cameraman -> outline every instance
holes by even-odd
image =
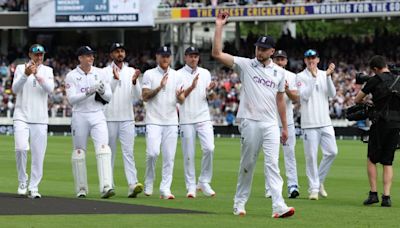
[[[392,165],[397,144],[400,127],[400,122],[392,119],[388,121],[383,114],[386,108],[393,115],[398,117],[400,115],[399,108],[400,99],[398,96],[388,97],[391,93],[389,87],[393,86],[393,89],[400,91],[400,82],[394,84],[396,77],[389,70],[384,57],[380,56],[375,56],[370,59],[369,65],[370,69],[376,75],[369,79],[365,85],[357,95],[355,99],[355,103],[362,103],[363,99],[367,94],[371,93],[373,97],[372,98],[375,108],[375,113],[369,133],[367,170],[370,187],[369,197],[364,201],[364,205],[370,205],[379,202],[377,191],[377,172],[376,163],[381,163],[383,166],[383,178],[384,190],[383,192],[381,206],[387,207],[391,207],[390,191],[392,183],[393,172]]]

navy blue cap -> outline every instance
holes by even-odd
[[[312,56],[318,57],[318,54],[316,50],[312,49],[308,49],[304,54],[304,55],[305,58],[310,57],[314,57]]]
[[[273,56],[274,58],[279,57],[287,58],[287,53],[286,52],[282,50],[278,50],[277,52],[276,50]]]
[[[120,48],[125,50],[126,52],[126,50],[123,43],[113,43],[111,47],[110,48],[110,53],[114,51],[115,50]]]
[[[274,48],[275,46],[275,39],[274,41],[273,37],[269,36],[260,36],[257,41],[254,45],[259,47],[268,48]]]
[[[79,48],[78,49],[76,53],[77,56],[86,55],[95,54],[96,52],[88,46],[83,46]]]
[[[164,56],[169,56],[171,55],[171,51],[169,47],[167,46],[163,46],[159,48],[156,53],[157,54]]]
[[[29,48],[29,52],[32,53],[36,54],[37,53],[45,53],[45,50],[43,46],[39,44],[34,44]]]
[[[185,51],[185,55],[194,54],[195,54],[199,55],[200,53],[198,48],[192,46],[188,47]]]

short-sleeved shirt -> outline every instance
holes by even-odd
[[[186,65],[178,71],[182,74],[184,83],[184,88],[186,89],[191,86],[194,78],[199,74],[199,78],[197,82],[196,88],[192,90],[190,94],[186,97],[184,103],[180,105],[179,112],[179,120],[180,124],[187,124],[198,123],[211,120],[208,106],[207,97],[207,88],[211,81],[211,76],[210,72],[206,69],[197,66],[195,70]]]
[[[146,71],[143,76],[142,86],[143,90],[144,88],[153,90],[159,87],[161,81],[165,73],[168,73],[168,77],[167,82],[164,88],[160,90],[156,96],[147,101],[146,108],[145,124],[166,125],[178,125],[177,103],[176,92],[179,89],[183,87],[182,75],[178,72],[170,68],[166,72],[158,66],[157,67]]]
[[[240,103],[237,118],[242,119],[249,119],[271,123],[271,125],[278,125],[278,116],[276,100],[276,96],[278,92],[284,92],[285,86],[285,70],[274,63],[273,63],[271,59],[269,64],[265,66],[256,59],[257,58],[252,59],[234,56],[234,68],[239,74],[240,80],[242,84],[240,91]]]

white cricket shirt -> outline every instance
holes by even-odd
[[[126,64],[123,65],[121,69],[113,62],[111,64],[103,69],[105,73],[108,83],[110,83],[112,91],[112,97],[110,103],[105,106],[105,114],[107,121],[134,121],[133,102],[141,97],[141,87],[139,81],[140,80],[136,80],[136,85],[133,85],[131,79],[135,72],[134,68],[130,67]],[[116,67],[119,72],[119,80],[114,79],[113,72],[113,67]]]
[[[166,72],[158,66],[156,68],[150,69],[145,72],[143,76],[142,86],[143,90],[145,88],[153,90],[159,87],[161,80],[165,74],[163,73],[168,73],[168,79],[165,87],[159,91],[157,95],[147,101],[146,108],[145,124],[166,125],[178,125],[178,118],[177,109],[176,105],[178,101],[176,97],[176,91],[183,87],[183,82],[182,75],[178,72],[170,68]]]
[[[234,68],[239,74],[242,85],[240,91],[240,103],[237,118],[243,118],[266,122],[272,125],[278,125],[278,120],[277,118],[278,114],[276,100],[277,92],[284,92],[285,80],[285,73],[284,69],[273,63],[271,59],[269,64],[265,66],[256,59],[257,58],[252,59],[234,56]]]
[[[329,114],[329,97],[334,97],[336,93],[336,90],[331,77],[326,75],[326,71],[318,70],[317,77],[314,78],[309,70],[305,69],[297,75],[297,86],[299,91],[301,108],[301,128],[317,128],[332,125],[331,120]]]
[[[36,76],[32,74],[29,76],[25,75],[25,64],[19,64],[16,69],[12,86],[12,90],[16,95],[16,102],[14,111],[13,120],[19,120],[29,123],[48,124],[48,94],[52,93],[54,89],[54,80],[53,69],[49,67],[42,64],[37,67],[37,72]]]
[[[110,86],[102,69],[92,66],[90,71],[87,75],[78,65],[74,70],[70,71],[66,76],[65,83],[67,98],[72,107],[72,112],[94,112],[99,111],[104,109],[104,106],[101,102],[95,101],[95,94],[86,97],[86,93],[90,88],[94,88],[97,83],[103,82],[105,87],[105,92],[102,96],[103,100],[110,101],[112,94]]]
[[[286,113],[287,125],[291,125],[294,124],[293,113],[293,101],[289,99],[289,98],[285,92],[286,111]],[[297,91],[296,80],[296,74],[293,73],[285,69],[285,81],[287,81],[289,88],[289,90],[293,90]],[[282,126],[279,114],[278,116],[279,122],[279,126],[282,127]]]
[[[183,78],[184,90],[191,86],[194,78],[199,74],[199,78],[196,87],[191,92],[185,99],[184,103],[179,107],[179,120],[180,124],[189,124],[202,122],[211,120],[208,106],[207,97],[207,88],[211,82],[211,76],[210,72],[206,69],[200,67],[196,67],[196,69],[192,69],[190,66],[186,65],[184,67],[177,71],[181,73]]]

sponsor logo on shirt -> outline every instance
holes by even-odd
[[[80,88],[80,92],[82,93],[86,93],[89,89],[89,87],[84,87],[86,88]]]
[[[273,81],[266,79],[261,78],[257,76],[253,76],[253,81],[264,86],[272,88],[276,88],[276,84]]]

